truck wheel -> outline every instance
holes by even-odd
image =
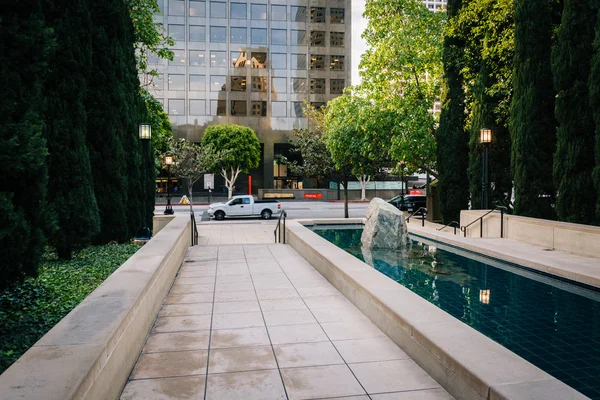
[[[271,218],[272,214],[273,213],[269,210],[263,210],[261,214],[261,218],[267,220],[269,220]]]
[[[218,211],[214,213],[215,220],[223,220],[225,217],[225,213],[222,211]]]

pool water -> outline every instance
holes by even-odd
[[[361,248],[362,226],[348,229],[313,226],[313,231],[376,269],[445,311],[592,399],[600,399],[600,292],[571,284],[516,267],[489,260],[485,263],[438,248],[443,244],[425,243],[426,239],[413,240],[406,250],[398,251],[383,250],[367,251]]]

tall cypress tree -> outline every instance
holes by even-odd
[[[99,231],[100,222],[96,200],[93,188],[89,154],[86,142],[87,121],[85,107],[86,89],[91,62],[91,19],[85,3],[77,0],[56,0],[45,2],[44,9],[47,23],[53,27],[58,45],[50,66],[51,72],[46,83],[46,94],[51,100],[45,113],[49,155],[48,161],[49,171],[48,197],[57,212],[59,231],[51,238],[60,258],[70,258],[73,249],[89,243],[93,235]]]
[[[556,146],[554,108],[555,93],[553,89],[551,68],[548,62],[550,58],[552,46],[552,8],[549,0],[515,0],[515,52],[513,82],[513,95],[511,107],[510,132],[512,141],[511,162],[513,173],[515,200],[515,213],[524,216],[549,219],[555,218],[554,208],[555,190],[552,179],[552,159]]]
[[[595,139],[595,128],[589,98],[588,80],[590,75],[590,70],[595,21],[598,10],[598,0],[565,0],[560,26],[558,30],[557,43],[552,52],[552,69],[557,96],[555,106],[555,114],[558,121],[557,148],[554,157],[553,175],[558,192],[556,208],[559,219],[563,221],[589,224],[594,222],[597,195],[593,188],[592,172],[595,161],[594,151]]]
[[[600,223],[600,11],[599,11],[596,22],[595,33],[595,39],[593,45],[593,55],[589,83],[590,103],[593,111],[593,115],[595,122],[595,156],[596,164],[593,170],[593,177],[597,195],[595,213],[596,211],[596,221]]]
[[[460,73],[461,65],[461,57],[464,51],[464,42],[460,37],[447,33],[444,39],[444,51],[443,55],[444,73],[442,104],[439,127],[436,133],[437,147],[437,160],[439,175],[440,200],[441,212],[444,222],[448,223],[454,220],[458,221],[460,217],[460,211],[468,208],[468,202],[469,194],[467,169],[468,165],[468,135],[465,131],[465,102],[462,77]],[[452,19],[456,16],[462,5],[462,0],[449,0],[447,4],[448,19]]]
[[[22,0],[0,8],[0,111],[0,167],[0,240],[0,289],[24,278],[36,274],[39,261],[48,236],[53,232],[55,226],[54,215],[46,200],[47,172],[46,160],[47,154],[46,142],[43,136],[42,114],[45,101],[43,86],[47,70],[47,61],[53,47],[52,31],[45,27],[40,0]]]

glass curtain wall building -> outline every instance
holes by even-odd
[[[341,94],[345,86],[350,85],[350,0],[229,0],[225,1],[169,0],[157,0],[163,15],[155,16],[177,43],[173,48],[175,56],[171,63],[150,55],[150,68],[156,69],[160,76],[147,83],[153,95],[162,103],[171,120],[175,137],[200,142],[205,127],[215,124],[232,123],[248,126],[255,130],[263,148],[261,166],[252,172],[254,189],[296,184],[282,179],[287,170],[276,165],[276,155],[289,152],[288,137],[294,128],[308,128],[309,122],[302,111],[305,100],[319,106]],[[241,178],[237,189],[240,193],[245,186],[245,179]]]

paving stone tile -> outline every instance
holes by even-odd
[[[373,395],[371,395],[371,400],[454,400],[454,397],[453,397],[443,389],[425,389],[427,390],[409,391]]]
[[[214,302],[214,313],[217,314],[229,313],[250,312],[261,312],[258,301],[254,300],[247,300],[249,301],[231,302]]]
[[[245,347],[252,346],[265,346],[270,345],[269,337],[265,327],[258,327],[256,328],[239,328],[235,329],[213,330],[210,344],[211,349],[216,348]]]
[[[213,284],[214,286],[215,281],[215,277],[213,276],[208,276],[204,277],[188,277],[186,278],[178,277],[175,281],[174,285],[189,284]]]
[[[317,323],[317,322],[309,310],[281,310],[279,311],[263,311],[264,318],[266,322],[267,326],[288,325],[295,325],[309,323]]]
[[[241,328],[260,327],[264,327],[264,321],[261,312],[247,312],[245,313],[236,313],[218,314],[214,314],[212,329],[226,329]]]
[[[210,331],[189,331],[191,332],[159,333],[149,335],[145,346],[142,351],[146,353],[192,350],[197,350],[208,349],[210,335]]]
[[[168,316],[175,316],[196,315],[211,314],[213,306],[212,303],[190,303],[188,304],[164,304],[161,309],[158,315],[159,317]]]
[[[257,299],[256,294],[254,290],[250,291],[226,292],[216,292],[214,298],[216,302],[222,302],[233,301],[237,302],[244,301],[256,301]]]
[[[208,271],[202,270],[179,270],[181,271],[177,274],[181,278],[203,277],[215,277],[216,275],[216,270],[206,270]]]
[[[243,281],[241,282],[219,282],[216,284],[215,291],[219,292],[223,291],[227,292],[250,291],[254,291],[254,286],[252,281]]]
[[[405,359],[410,357],[403,351],[392,341],[387,337],[381,337],[379,338],[373,338],[353,340],[335,341],[333,343],[344,359],[348,363],[372,362]]]
[[[234,400],[238,399],[247,400],[285,400],[286,398],[280,375],[277,370],[261,371],[243,372],[219,374],[208,374],[206,400]]]
[[[257,289],[256,291],[259,300],[264,300],[285,299],[295,298],[299,299],[300,297],[295,289]]]
[[[341,340],[359,339],[379,337],[385,336],[376,326],[369,321],[358,321],[344,322],[340,322],[322,323],[321,325],[324,330],[332,341]]]
[[[172,378],[148,379],[129,381],[125,387],[121,395],[120,400],[178,400],[201,399],[204,397],[206,376],[201,376],[180,377]]]
[[[197,293],[208,293],[213,294],[215,286],[213,282],[213,284],[190,284],[174,285],[170,291],[170,295],[179,295]]]
[[[439,384],[411,359],[401,360],[352,364],[348,364],[368,394],[395,392],[401,391],[440,388]]]
[[[244,265],[235,265],[237,266],[230,265],[232,266],[218,266],[217,271],[217,276],[236,275],[246,275],[250,274],[248,268]]]
[[[153,332],[159,333],[164,332],[192,331],[203,330],[210,330],[211,322],[211,315],[193,315],[191,316],[184,316],[162,317],[157,318],[153,330]]]
[[[249,263],[248,267],[250,272],[252,275],[257,274],[266,274],[281,273],[282,271],[281,267],[277,264],[276,263],[271,265],[257,265],[251,264]]]
[[[310,297],[304,299],[307,305],[310,309],[329,308],[334,308],[355,307],[351,302],[341,295],[336,296]]]
[[[335,296],[340,295],[339,291],[330,285],[329,284],[317,287],[313,286],[309,287],[300,287],[296,283],[295,287],[302,298],[316,297]]]
[[[216,282],[217,284],[221,283],[230,282],[251,282],[253,277],[249,274],[242,274],[240,275],[225,275],[217,276],[216,278]]]
[[[131,375],[131,379],[156,378],[195,375],[206,374],[207,359],[208,351],[204,350],[195,350],[197,351],[173,352],[169,352],[145,354],[141,354]]]
[[[263,312],[275,311],[286,310],[308,310],[303,300],[294,298],[296,299],[288,299],[266,300],[260,300],[259,302]]]
[[[329,340],[319,324],[305,324],[301,325],[271,326],[267,328],[273,345],[280,344],[327,341]]]
[[[321,308],[311,309],[311,310],[318,322],[322,323],[331,322],[358,321],[356,320],[368,321],[368,318],[357,309],[354,307],[344,307],[342,308]]]
[[[279,280],[269,281],[260,280],[258,281],[254,281],[254,286],[257,290],[270,289],[294,289],[294,286],[288,281]]]
[[[227,348],[211,350],[208,370],[208,374],[231,372],[251,371],[255,370],[276,369],[277,365],[273,353],[271,346]]]
[[[273,346],[278,363],[280,368],[318,366],[323,365],[344,364],[344,360],[340,356],[334,346],[329,342],[317,342],[315,343],[305,343],[278,345]]]
[[[311,399],[315,399],[348,396],[366,394],[360,385],[346,365],[335,365],[329,366],[281,369],[283,380],[290,400]]]
[[[177,295],[171,295],[167,296],[165,304],[176,304],[199,303],[209,303],[213,301],[214,295],[213,293],[194,293],[190,294]]]

